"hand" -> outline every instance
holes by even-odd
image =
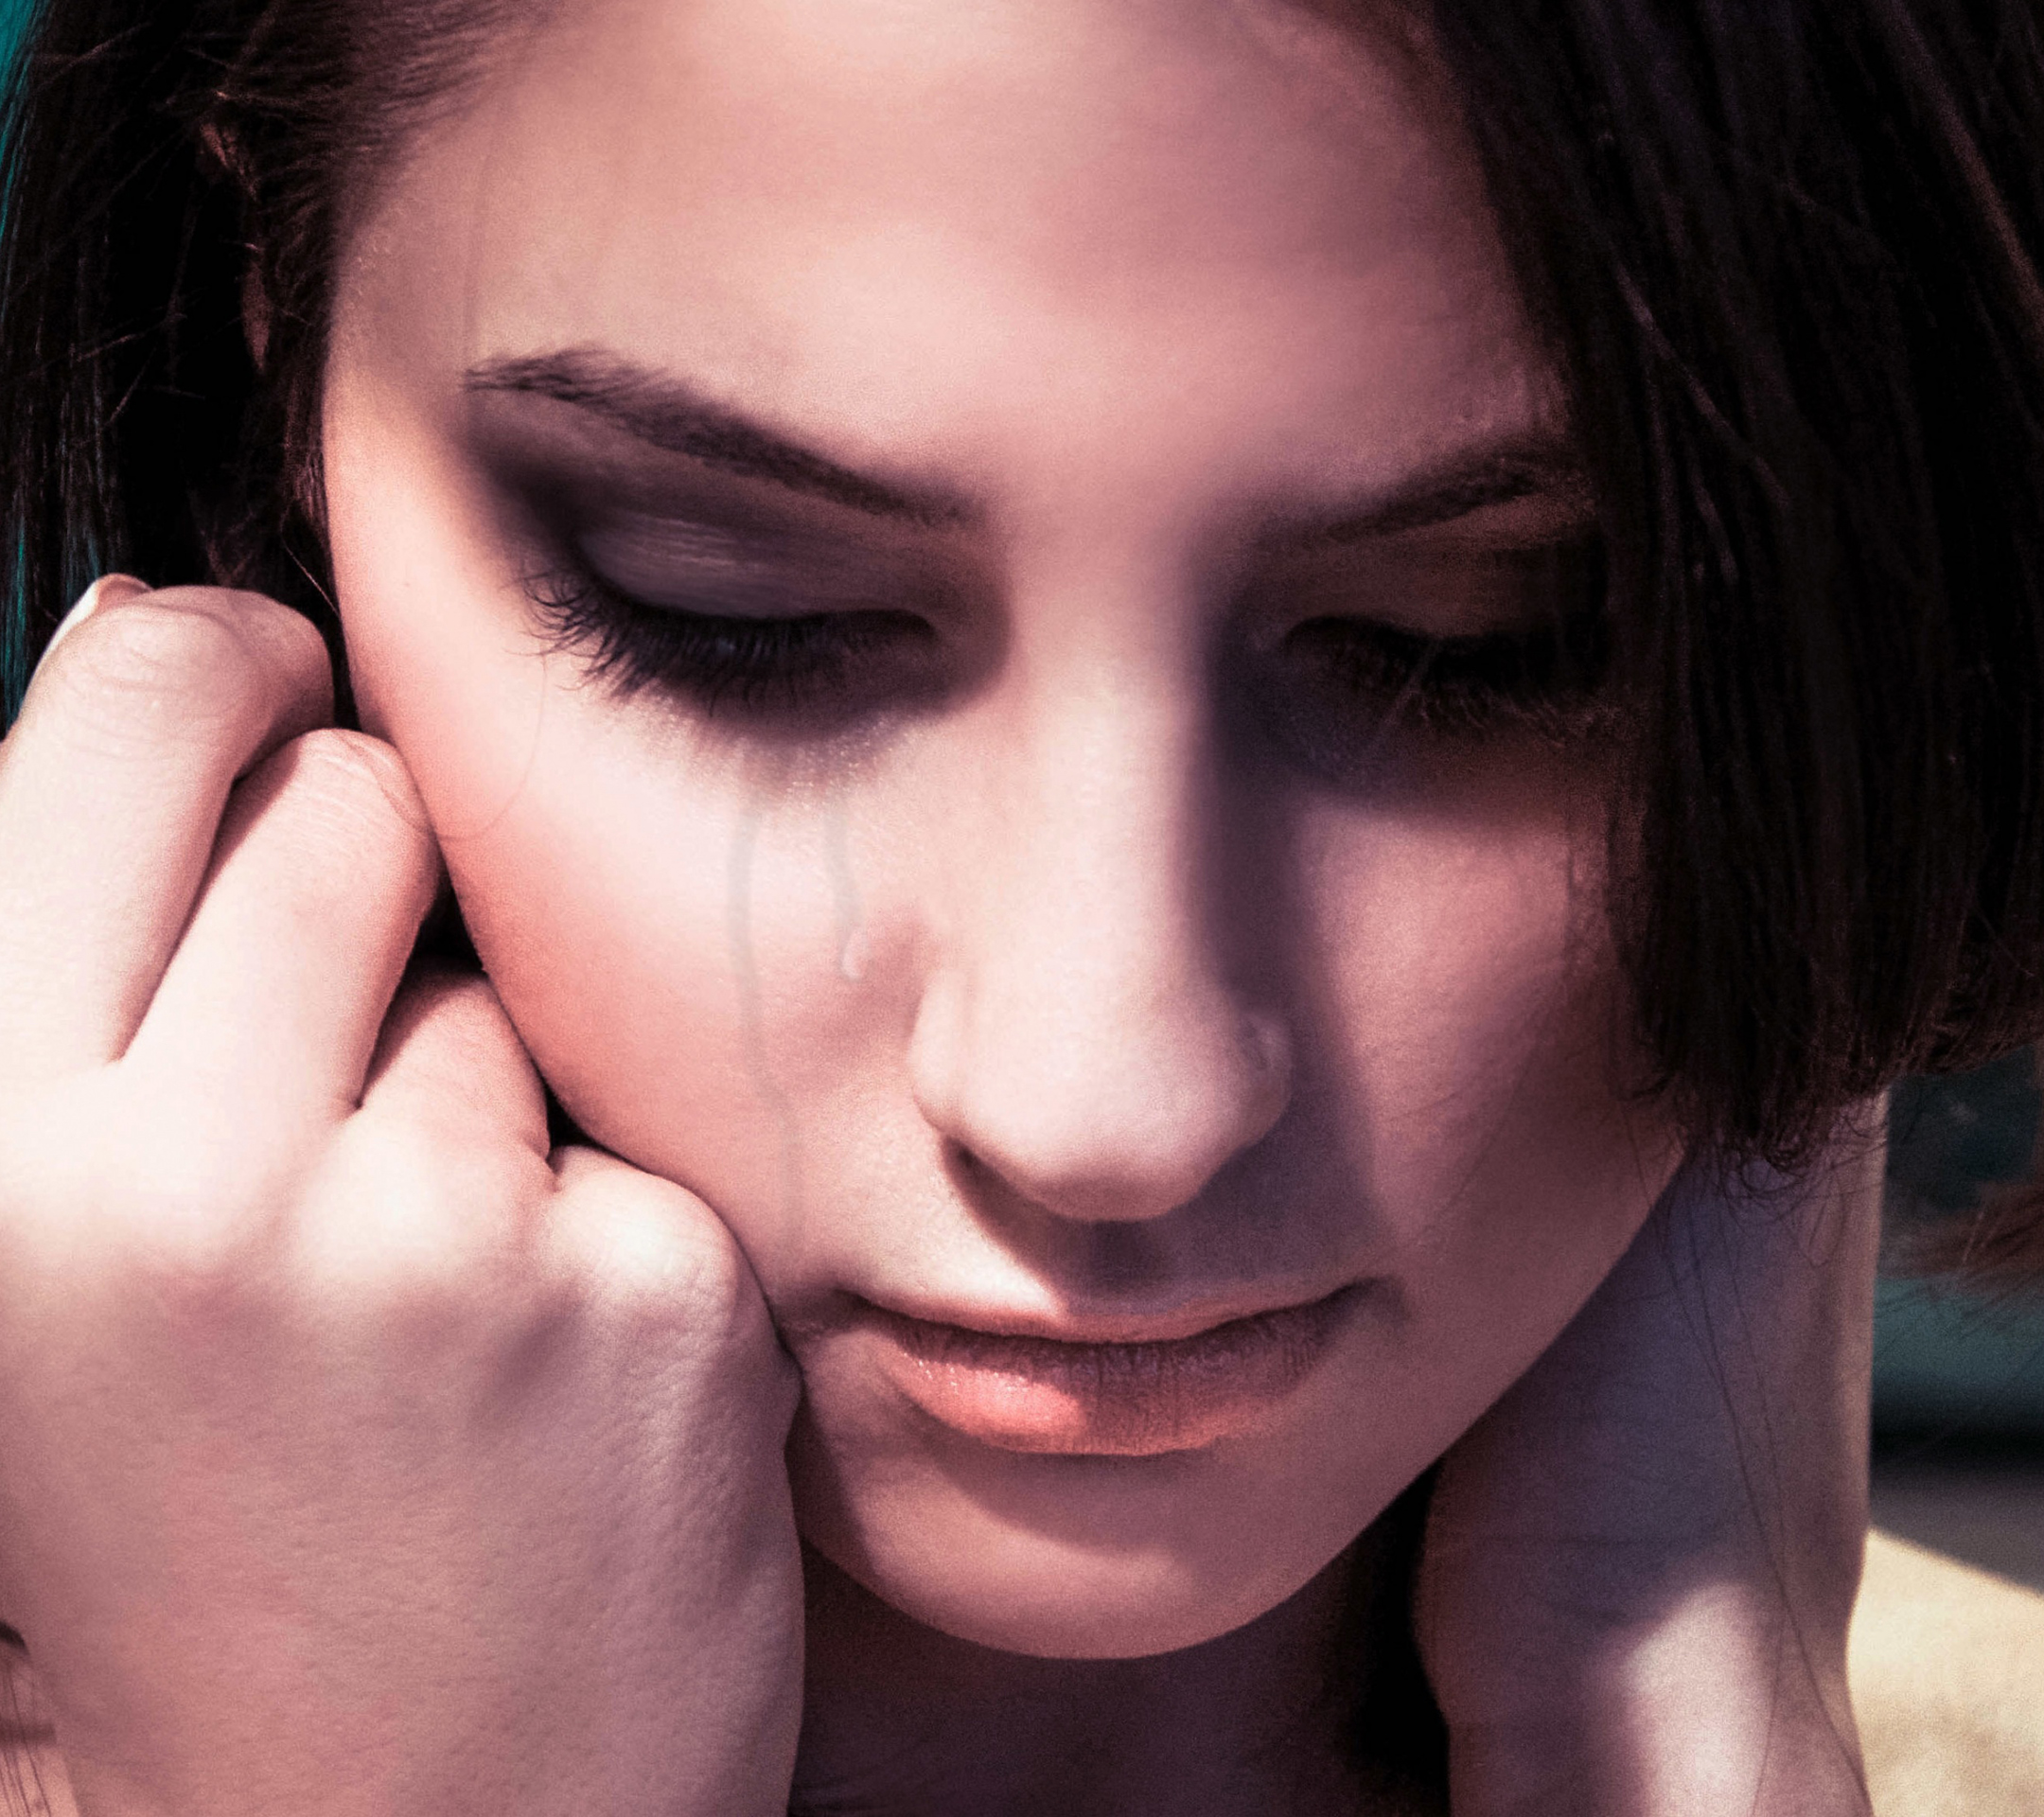
[[[1677,1178],[1619,1266],[1547,1354],[1445,1458],[1430,1512],[1414,1608],[1421,1651],[1449,1727],[1452,1803],[1457,1817],[1847,1817],[1869,1810],[1845,1680],[1846,1639],[1865,1542],[1872,1292],[1882,1172],[1881,1142],[1864,1131],[1845,1134],[1806,1179],[1728,1198],[1690,1168]]]
[[[43,665],[0,765],[0,1611],[26,1635],[81,1809],[97,1817],[548,1812],[732,1817],[784,1811],[800,1713],[802,1587],[783,1449],[798,1388],[749,1268],[722,1224],[692,1195],[590,1150],[549,1151],[542,1087],[485,981],[443,974],[398,986],[439,870],[421,808],[395,751],[367,737],[327,730],[326,659],[316,633],[286,609],[254,596],[194,588],[105,602]]]

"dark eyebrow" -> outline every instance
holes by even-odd
[[[1554,497],[1578,503],[1587,521],[1592,496],[1587,471],[1565,441],[1520,435],[1485,447],[1460,450],[1405,479],[1379,497],[1322,519],[1281,522],[1260,539],[1266,548],[1295,551],[1348,543],[1453,523],[1482,509],[1531,498]]]
[[[678,381],[608,355],[583,349],[482,363],[466,373],[464,390],[546,397],[582,410],[645,445],[740,475],[765,481],[870,515],[939,528],[976,523],[980,514],[968,500],[936,489],[906,486],[859,472],[720,405],[708,401]]]
[[[835,503],[862,514],[943,528],[975,525],[983,515],[973,502],[939,488],[903,485],[852,468],[726,407],[706,400],[680,381],[600,351],[575,350],[483,362],[464,375],[465,391],[541,397],[581,410],[649,447]],[[1574,451],[1563,441],[1521,435],[1482,448],[1458,451],[1362,505],[1313,520],[1292,520],[1271,526],[1257,541],[1268,551],[1302,551],[1451,523],[1486,507],[1548,494],[1590,497],[1587,477]]]

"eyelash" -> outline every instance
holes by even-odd
[[[888,656],[889,679],[904,685],[901,658],[930,653],[936,635],[925,621],[908,612],[876,609],[765,617],[697,612],[636,601],[578,563],[536,574],[526,585],[555,650],[573,653],[622,699],[657,690],[684,700],[710,717],[726,711],[766,718],[819,713],[848,716],[889,694],[887,683],[858,675],[859,665]],[[1479,636],[1436,638],[1349,615],[1313,618],[1292,627],[1279,647],[1295,663],[1314,668],[1340,694],[1343,714],[1366,707],[1376,727],[1399,721],[1425,735],[1473,744],[1515,731],[1566,743],[1590,735],[1609,714],[1601,691],[1610,643],[1601,605],[1577,603],[1560,618],[1536,626]]]
[[[926,645],[934,636],[925,623],[909,613],[878,609],[781,616],[720,615],[653,606],[628,597],[586,570],[564,568],[534,576],[526,591],[541,613],[555,649],[578,653],[595,677],[626,699],[656,688],[686,699],[709,716],[729,710],[764,716],[846,705],[846,696],[863,694],[852,673],[861,658],[901,653],[905,642]]]
[[[1383,721],[1399,716],[1426,734],[1474,742],[1516,729],[1563,742],[1587,734],[1605,715],[1599,688],[1609,662],[1608,631],[1601,612],[1584,611],[1533,629],[1463,638],[1433,638],[1364,619],[1318,618],[1296,626],[1284,640],[1287,652],[1314,664],[1348,696],[1376,705]]]

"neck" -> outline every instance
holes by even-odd
[[[1369,1738],[1408,1742],[1417,1710],[1421,1730],[1431,1706],[1414,1672],[1403,1601],[1408,1551],[1401,1522],[1376,1526],[1292,1598],[1246,1627],[1183,1651],[1132,1660],[1051,1660],[995,1651],[936,1632],[901,1614],[809,1550],[805,1707],[792,1810],[800,1817],[1020,1817],[1051,1809],[1077,1817],[1348,1817],[1429,1808],[1407,1773]]]

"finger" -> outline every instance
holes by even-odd
[[[304,1118],[338,1120],[355,1109],[380,1029],[438,880],[438,859],[419,800],[396,751],[364,734],[328,730],[301,736],[270,758],[236,792],[189,926],[122,1064],[273,1128],[300,1126]]]
[[[538,1075],[487,979],[447,970],[414,971],[405,983],[383,1026],[363,1092],[362,1108],[367,1117],[396,1117],[434,1126],[455,1125],[507,1137],[544,1159],[549,1152],[546,1103]]]
[[[97,610],[75,625],[35,676],[18,722],[0,748],[0,1085],[109,1063],[126,1048],[163,974],[203,877],[222,807],[236,777],[286,740],[331,715],[329,663],[317,631],[296,612],[256,595],[196,587],[120,599],[105,589]]]
[[[728,1410],[766,1407],[784,1434],[799,1397],[799,1376],[777,1339],[758,1279],[731,1228],[703,1200],[685,1189],[595,1149],[567,1146],[554,1155],[557,1188],[543,1230],[549,1265],[597,1289],[613,1309],[632,1312],[642,1332],[651,1324],[663,1328],[678,1355],[723,1375],[725,1391],[713,1399]]]

